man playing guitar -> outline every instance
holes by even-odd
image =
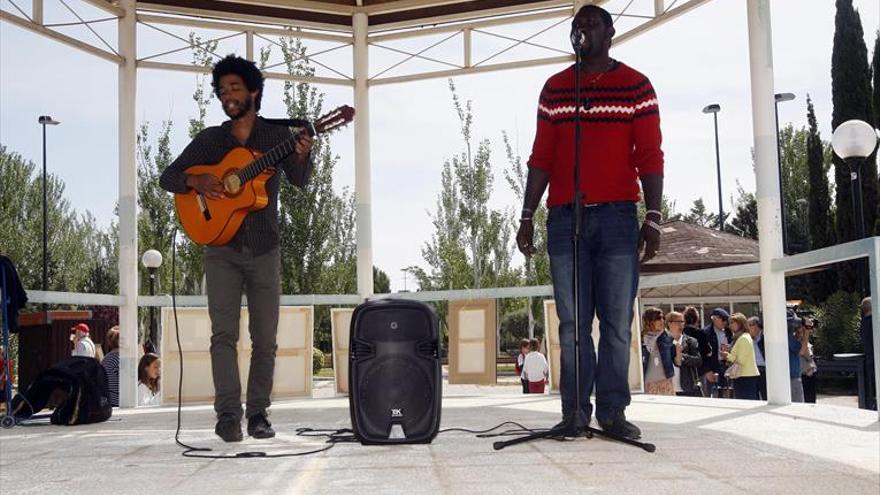
[[[205,245],[204,256],[209,313],[212,324],[211,357],[217,419],[215,433],[227,442],[242,441],[241,420],[242,416],[241,391],[237,356],[241,295],[246,292],[249,315],[249,329],[252,345],[245,414],[248,434],[255,438],[270,438],[276,435],[267,417],[273,383],[281,288],[278,221],[278,198],[281,174],[276,173],[265,183],[269,203],[263,208],[250,212],[233,238],[226,245]],[[263,76],[254,63],[230,54],[213,68],[212,86],[229,120],[201,131],[159,178],[162,189],[179,194],[194,190],[210,200],[224,199],[226,190],[220,179],[210,174],[190,175],[184,172],[195,165],[219,163],[234,148],[245,147],[257,153],[264,153],[292,135],[288,127],[271,124],[258,116],[264,85]],[[313,168],[311,160],[312,137],[303,131],[296,140],[293,153],[276,163],[291,184],[301,188],[305,186]]]

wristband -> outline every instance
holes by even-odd
[[[646,219],[644,223],[646,225],[652,228],[662,235],[663,232],[661,226],[656,222],[649,220]]]

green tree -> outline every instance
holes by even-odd
[[[809,177],[807,159],[807,144],[808,132],[806,128],[795,129],[790,123],[780,130],[779,141],[783,183],[782,200],[784,205],[787,253],[792,254],[804,252],[810,249],[808,230],[808,211]]]
[[[702,196],[694,201],[693,205],[686,215],[683,216],[683,220],[687,222],[709,228],[717,228],[718,224],[718,215],[709,211],[706,206],[702,198]],[[725,223],[731,212],[726,212],[725,211],[723,219]]]
[[[853,7],[852,0],[836,0],[835,30],[832,55],[832,128],[836,129],[842,122],[852,119],[874,122],[871,104],[870,83],[870,71],[867,60],[867,49],[864,41],[862,25],[859,14]],[[856,238],[858,230],[855,223],[859,220],[853,216],[852,197],[850,190],[850,170],[847,164],[834,156],[836,192],[836,226],[838,242],[847,242]],[[862,180],[862,193],[865,223],[866,227],[874,225],[877,206],[877,171],[874,156],[865,160],[861,170],[863,177],[869,180]],[[840,272],[840,288],[853,288],[858,286],[857,262],[845,263]]]
[[[546,224],[548,212],[545,202],[541,201],[532,215],[534,230],[533,243],[537,251],[530,257],[525,258],[523,280],[526,286],[544,285],[551,284],[549,257],[547,253],[547,233]],[[511,329],[518,326],[519,319],[512,317],[513,313],[506,314],[505,318],[512,318],[509,329],[502,319],[502,346],[509,344],[508,340],[535,335],[535,330],[543,327],[543,299],[529,297],[526,303],[527,310],[525,314],[527,318],[526,332],[523,336]],[[508,184],[515,194],[519,205],[523,204],[528,171],[523,165],[521,156],[514,153],[507,133],[503,131],[502,136],[509,168],[504,169],[504,177]],[[519,221],[515,218],[513,227],[518,229]]]
[[[115,278],[103,270],[111,261],[101,256],[113,256],[114,245],[113,238],[105,238],[91,213],[80,214],[71,207],[69,200],[64,197],[65,186],[61,179],[51,173],[46,176],[48,290],[82,292],[89,290],[112,291],[115,286]],[[0,251],[14,262],[23,285],[28,289],[40,289],[42,285],[43,180],[41,175],[35,175],[35,164],[0,145],[0,209]]]
[[[493,178],[489,140],[481,140],[474,154],[471,130],[473,119],[471,100],[462,104],[455,89],[454,83],[450,80],[449,85],[459,122],[465,149],[444,162],[441,172],[441,189],[437,202],[437,210],[431,215],[434,232],[422,250],[422,256],[431,269],[430,273],[414,268],[409,271],[416,276],[423,290],[446,290],[460,288],[494,287],[518,283],[518,271],[511,268],[512,258],[511,239],[513,235],[512,211],[492,210],[487,206],[491,197]]]
[[[740,183],[737,180],[737,188],[738,196],[734,203],[734,207],[735,211],[734,216],[729,225],[733,231],[745,237],[757,240],[758,236],[757,216],[758,216],[756,196],[753,193],[745,191]]]
[[[828,172],[831,164],[829,145],[821,139],[812,101],[808,94],[807,99],[809,132],[807,142],[807,163],[809,183],[809,236],[811,249],[817,249],[834,245],[835,241],[831,196],[829,191]],[[829,268],[821,272],[809,276],[811,300],[815,303],[823,301],[836,289],[836,273]]]
[[[491,215],[487,204],[492,192],[493,180],[491,169],[490,143],[488,139],[480,140],[475,156],[472,151],[473,145],[472,127],[473,120],[472,101],[468,99],[463,107],[457,93],[453,81],[449,79],[448,84],[452,94],[453,102],[461,127],[461,133],[466,150],[452,157],[452,167],[455,174],[460,200],[458,208],[463,227],[463,239],[470,250],[470,263],[473,273],[471,288],[479,289],[481,285],[485,259],[488,254],[484,249],[488,246],[484,243],[487,227],[491,228],[490,221]]]
[[[872,64],[873,84],[873,95],[872,100],[875,119],[874,123],[874,127],[880,129],[880,29],[878,29],[875,41]],[[880,235],[880,200],[877,203],[878,208],[874,230],[875,235]],[[880,184],[878,184],[878,190],[880,190]]]

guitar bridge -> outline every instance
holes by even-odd
[[[197,194],[197,202],[200,210],[203,216],[206,221],[210,221],[212,217],[203,194]]]

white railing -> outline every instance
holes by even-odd
[[[869,270],[870,292],[876,296],[872,299],[872,314],[880,314],[880,273],[880,237],[872,237],[772,260],[771,267],[773,272],[789,273],[794,271],[828,265],[860,258],[868,258]],[[551,285],[538,286],[408,292],[401,292],[390,294],[377,294],[375,298],[392,297],[423,301],[440,301],[529,297],[548,297],[553,295]],[[758,277],[760,273],[760,262],[719,268],[715,268],[640,277],[640,289]],[[108,294],[92,294],[29,290],[27,294],[31,303],[41,303],[75,305],[122,305],[126,302],[124,296]],[[357,305],[362,299],[356,294],[334,295],[281,295],[281,305]],[[138,297],[138,307],[171,307],[172,299],[169,295],[147,296]],[[183,307],[207,307],[207,295],[182,295],[176,297],[177,305]],[[880,362],[880,318],[873,318],[874,362]],[[880,382],[880,367],[875,366],[874,375],[875,383]],[[242,305],[246,304],[246,298],[242,297]],[[880,403],[880,389],[876,396]]]

